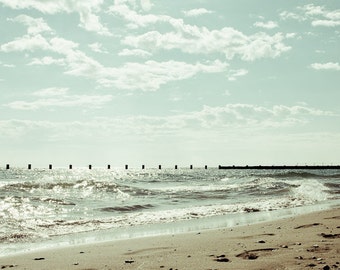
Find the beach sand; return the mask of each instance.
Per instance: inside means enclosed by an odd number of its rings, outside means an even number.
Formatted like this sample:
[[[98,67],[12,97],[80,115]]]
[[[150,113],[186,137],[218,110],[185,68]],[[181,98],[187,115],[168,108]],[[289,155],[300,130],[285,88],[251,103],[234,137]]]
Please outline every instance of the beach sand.
[[[0,269],[70,269],[74,270],[107,269],[232,269],[340,269],[340,208],[277,220],[250,225],[188,233],[123,240],[85,245],[43,250],[12,256],[0,257]]]

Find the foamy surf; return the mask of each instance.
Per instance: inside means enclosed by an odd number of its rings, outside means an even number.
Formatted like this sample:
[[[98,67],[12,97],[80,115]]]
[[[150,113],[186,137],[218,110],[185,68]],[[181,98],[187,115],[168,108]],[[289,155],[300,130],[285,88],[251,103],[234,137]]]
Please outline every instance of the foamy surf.
[[[96,169],[98,170],[34,170],[13,169],[9,170],[0,170],[0,250],[4,251],[10,246],[15,249],[15,245],[56,239],[61,236],[92,232],[100,233],[109,230],[127,229],[160,224],[169,224],[216,217],[221,216],[227,219],[236,214],[262,213],[313,206],[338,203],[340,199],[339,171],[329,171],[298,172],[290,170],[248,171],[226,171],[214,169],[204,170],[199,169],[189,170],[157,170],[129,171]]]

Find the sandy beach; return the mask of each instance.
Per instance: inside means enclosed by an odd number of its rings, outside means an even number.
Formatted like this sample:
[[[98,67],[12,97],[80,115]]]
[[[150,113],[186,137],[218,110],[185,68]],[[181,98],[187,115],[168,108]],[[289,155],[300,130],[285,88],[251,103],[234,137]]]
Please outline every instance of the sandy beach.
[[[340,208],[272,221],[231,228],[224,228],[213,230],[204,230],[199,232],[121,240],[85,245],[37,251],[14,256],[0,257],[0,269],[68,269],[73,270],[110,269],[224,269],[340,269]]]

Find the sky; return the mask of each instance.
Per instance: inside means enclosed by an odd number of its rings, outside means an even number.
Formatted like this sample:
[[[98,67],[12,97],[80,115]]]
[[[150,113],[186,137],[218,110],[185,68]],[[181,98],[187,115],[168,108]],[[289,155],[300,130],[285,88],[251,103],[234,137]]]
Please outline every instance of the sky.
[[[127,164],[134,167],[174,166],[260,165],[340,164],[340,2],[336,0],[315,1],[215,0],[91,0],[0,0],[0,167],[10,164],[21,167],[31,162],[33,167],[62,166],[92,166],[103,167],[109,164],[118,168]]]

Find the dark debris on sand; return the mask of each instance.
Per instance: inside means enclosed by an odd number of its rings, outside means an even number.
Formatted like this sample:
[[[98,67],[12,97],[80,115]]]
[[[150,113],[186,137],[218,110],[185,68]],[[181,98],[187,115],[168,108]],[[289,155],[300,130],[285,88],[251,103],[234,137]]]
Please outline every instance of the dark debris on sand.
[[[270,252],[278,249],[276,248],[263,248],[261,249],[257,249],[245,251],[241,253],[236,255],[236,257],[239,257],[248,260],[254,260],[258,258],[259,257],[258,253],[261,252]]]
[[[340,234],[331,234],[321,233],[320,235],[325,238],[331,239],[340,238]]]
[[[311,223],[313,224],[308,224],[295,227],[294,229],[308,228],[311,227],[322,225],[321,223]]]
[[[226,255],[223,254],[221,255],[215,257],[217,258],[213,259],[217,262],[229,262],[230,261],[227,257],[226,259]]]

